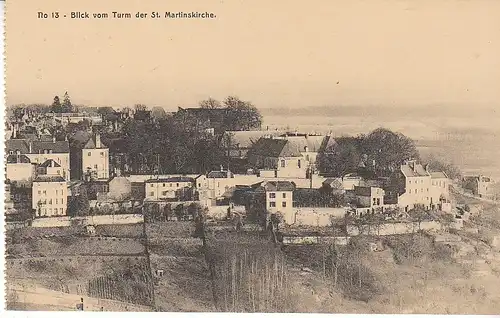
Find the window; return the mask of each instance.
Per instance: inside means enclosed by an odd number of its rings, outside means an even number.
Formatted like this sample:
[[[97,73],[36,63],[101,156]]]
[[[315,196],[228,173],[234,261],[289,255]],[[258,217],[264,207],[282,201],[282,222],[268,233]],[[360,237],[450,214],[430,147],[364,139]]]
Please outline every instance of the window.
[[[151,184],[151,187],[154,187],[154,184]]]
[[[298,163],[298,168],[301,168],[301,161],[299,158]]]
[[[272,192],[269,194],[269,198],[276,198],[276,193]]]
[[[164,196],[168,195],[167,194],[167,191],[163,191],[162,194]]]
[[[429,192],[429,188],[427,188],[427,192]]]
[[[154,196],[154,192],[150,192],[150,196]]]
[[[270,203],[270,207],[276,207],[276,202],[270,202],[269,205]]]
[[[52,208],[47,209],[50,211],[48,211],[50,216],[51,214],[52,216]]]
[[[286,208],[285,207],[287,206],[286,202],[282,202],[282,207]]]
[[[38,195],[41,195],[41,190],[38,190]]]
[[[91,152],[88,152],[88,156],[91,156]]]
[[[98,169],[98,165],[96,163],[94,166],[94,169]]]
[[[421,188],[421,193],[423,193],[423,188]]]
[[[11,155],[15,153],[11,150],[12,151],[9,151],[10,156]]]
[[[52,199],[49,199],[49,203],[51,206],[52,202]]]
[[[408,184],[411,184],[411,180],[407,181],[410,183]]]
[[[411,194],[412,193],[410,188],[409,190],[409,194]]]
[[[64,214],[64,209],[62,208],[60,208],[60,213],[63,214]]]
[[[64,199],[62,197],[61,202],[61,204],[64,204]]]
[[[164,182],[162,186],[165,187],[166,185]]]
[[[380,205],[380,198],[377,198],[377,205]]]
[[[285,167],[285,160],[281,160],[281,167]]]
[[[60,175],[60,170],[57,170],[57,174]]]
[[[282,196],[284,198],[286,198],[286,193],[283,193]]]
[[[56,197],[55,204],[59,204],[59,201]]]
[[[177,182],[176,187],[179,187],[179,183],[178,184]]]
[[[43,208],[42,210],[42,214],[45,215],[46,215],[46,208]]]
[[[373,198],[373,205],[376,205],[376,198]]]
[[[43,194],[46,195],[46,190],[43,190]]]
[[[169,186],[172,187],[174,185],[171,183],[169,183]]]
[[[104,152],[100,152],[100,156],[103,157],[104,157]]]

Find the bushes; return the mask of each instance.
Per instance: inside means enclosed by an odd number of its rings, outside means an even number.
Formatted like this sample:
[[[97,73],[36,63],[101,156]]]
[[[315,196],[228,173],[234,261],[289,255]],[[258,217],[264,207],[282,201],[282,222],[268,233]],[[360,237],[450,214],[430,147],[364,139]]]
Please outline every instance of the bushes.
[[[386,240],[386,245],[393,249],[393,255],[394,259],[397,264],[403,264],[408,263],[412,264],[421,259],[425,255],[430,255],[432,248],[432,240],[428,237],[420,233],[415,234],[404,235],[394,236]]]
[[[338,289],[347,297],[357,300],[367,302],[384,291],[384,287],[377,281],[376,277],[369,267],[364,264],[364,255],[368,248],[368,243],[365,238],[359,237],[351,241],[348,245],[343,247],[332,245],[325,248],[323,252],[323,275],[331,281],[333,288]]]
[[[147,267],[136,264],[135,265],[127,264],[126,268],[108,275],[98,277],[89,281],[88,288],[90,296],[127,302],[143,305],[152,306],[153,292],[152,279]]]
[[[397,264],[414,264],[423,261],[428,260],[451,261],[453,258],[453,254],[457,251],[456,247],[449,246],[445,244],[435,243],[430,235],[420,232],[412,234],[395,236],[387,238],[385,242],[393,251],[393,255],[394,259]]]
[[[218,310],[234,312],[288,312],[292,310],[293,306],[290,295],[289,280],[285,255],[267,241],[256,239],[253,243],[243,244],[227,241],[217,242],[206,249],[206,259],[211,272],[214,301]]]

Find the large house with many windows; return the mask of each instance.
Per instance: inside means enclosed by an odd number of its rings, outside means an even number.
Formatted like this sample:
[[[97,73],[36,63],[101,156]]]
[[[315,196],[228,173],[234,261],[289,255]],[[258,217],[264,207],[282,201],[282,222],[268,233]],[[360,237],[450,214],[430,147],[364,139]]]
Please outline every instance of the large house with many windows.
[[[32,208],[35,212],[35,216],[38,217],[63,216],[67,214],[67,201],[68,197],[66,181],[60,176],[48,175],[39,175],[33,180],[32,193]]]

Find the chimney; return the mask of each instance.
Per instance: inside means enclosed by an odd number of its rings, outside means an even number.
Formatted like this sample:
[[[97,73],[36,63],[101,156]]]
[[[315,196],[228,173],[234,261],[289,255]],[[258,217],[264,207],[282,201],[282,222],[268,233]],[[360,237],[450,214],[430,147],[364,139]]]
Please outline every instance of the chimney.
[[[12,136],[14,140],[15,139],[17,138],[17,121],[13,126],[13,132]]]
[[[220,165],[220,171],[225,171],[223,169],[223,165]]]
[[[97,133],[95,139],[95,144],[96,148],[101,148],[101,140],[100,135],[101,134]]]

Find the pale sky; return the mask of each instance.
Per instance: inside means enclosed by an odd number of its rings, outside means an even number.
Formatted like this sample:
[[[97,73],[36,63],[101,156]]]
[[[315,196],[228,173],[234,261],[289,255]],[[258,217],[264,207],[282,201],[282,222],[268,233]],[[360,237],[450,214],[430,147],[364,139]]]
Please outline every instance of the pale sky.
[[[139,103],[173,109],[179,106],[191,106],[210,96],[219,99],[231,94],[252,101],[258,108],[377,104],[383,105],[412,106],[433,104],[448,106],[500,107],[500,0],[416,0],[412,1],[394,0],[313,0],[303,1],[281,0],[223,1],[201,0],[84,1],[50,0],[14,0],[7,3],[7,104],[28,103],[51,103],[53,96],[68,91],[74,103],[92,105],[128,106]],[[93,12],[138,12],[208,10],[218,15],[216,20],[135,20],[103,20],[37,19],[37,11],[67,13],[78,10]]]

